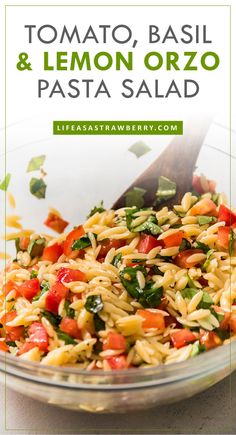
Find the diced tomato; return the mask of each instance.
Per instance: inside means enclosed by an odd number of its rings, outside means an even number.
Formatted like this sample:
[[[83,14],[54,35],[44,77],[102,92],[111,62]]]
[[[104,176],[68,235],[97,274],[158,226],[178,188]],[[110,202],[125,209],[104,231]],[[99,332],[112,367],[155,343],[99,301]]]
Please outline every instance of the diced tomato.
[[[171,315],[168,316],[165,316],[164,318],[165,324],[165,328],[166,328],[170,325],[174,323],[176,326],[176,328],[182,327],[181,326],[175,317]]]
[[[194,205],[193,206],[189,211],[189,215],[195,216],[198,215],[214,215],[216,211],[216,206],[214,202],[211,199],[207,198],[203,198]]]
[[[9,347],[8,346],[4,341],[0,341],[0,349],[1,351],[8,352],[9,351]]]
[[[123,335],[119,334],[120,333],[109,332],[107,338],[104,340],[103,345],[103,350],[113,349],[114,350],[121,350],[124,352],[126,349],[126,341]]]
[[[163,240],[165,248],[179,246],[181,243],[184,236],[184,232],[180,230],[180,231],[174,233],[164,238]]]
[[[62,283],[58,282],[56,282],[49,290],[45,300],[45,309],[55,314],[58,314],[58,308],[60,303],[62,299],[66,298],[67,295],[69,291]]]
[[[154,248],[159,246],[162,247],[164,246],[163,240],[158,240],[154,237],[151,235],[141,235],[141,237],[139,243],[137,247],[139,253],[148,253]]]
[[[47,332],[42,323],[38,322],[33,322],[30,326],[28,330],[29,340],[29,342],[35,344],[40,350],[44,351],[44,352],[48,350],[48,336]]]
[[[29,342],[25,342],[20,348],[17,353],[17,356],[19,356],[29,351],[33,348],[37,347],[38,346],[34,343]]]
[[[144,309],[138,309],[137,311],[137,315],[141,316],[143,318],[142,327],[146,329],[147,328],[155,328],[163,330],[165,328],[165,324],[164,317],[161,313],[157,312],[153,309],[154,310]]]
[[[79,270],[69,269],[71,268],[66,268],[62,267],[64,268],[59,269],[57,273],[57,281],[62,282],[68,283],[74,281],[85,281],[86,277],[84,273]]]
[[[235,334],[236,332],[236,315],[231,315],[230,318],[230,330],[234,332]]]
[[[40,291],[40,283],[37,277],[26,281],[18,287],[18,290],[21,295],[27,299],[31,301],[35,295],[36,296]]]
[[[0,323],[5,327],[6,335],[6,341],[13,341],[18,340],[22,337],[24,336],[24,327],[22,326],[11,326],[6,324],[14,320],[17,315],[16,311],[14,310],[7,313],[0,319]]]
[[[64,317],[61,322],[60,325],[61,332],[62,331],[66,333],[72,337],[77,339],[81,339],[82,338],[81,331],[78,327],[77,322],[75,319],[72,319],[68,317]]]
[[[109,239],[109,238],[101,241],[98,245],[102,247],[101,248],[98,255],[98,260],[101,258],[105,258],[110,249],[113,248],[117,249],[125,245],[125,240],[119,239]]]
[[[125,355],[117,355],[119,356],[114,356],[107,358],[107,361],[111,368],[111,369],[116,370],[120,370],[128,368],[127,361]]]
[[[166,309],[168,305],[168,299],[166,297],[162,297],[161,300],[161,302],[156,308],[160,310],[166,310]]]
[[[220,308],[222,307],[217,306],[213,306],[215,312],[220,314],[224,316],[224,317],[220,322],[220,329],[228,330],[227,329],[229,328],[230,318],[230,313],[226,312],[225,312]]]
[[[63,251],[63,246],[60,244],[56,243],[52,245],[44,248],[42,256],[42,261],[50,261],[53,263],[57,262],[58,258],[62,255]]]
[[[3,286],[2,291],[3,289],[3,294],[7,296],[12,290],[15,290],[16,294],[16,297],[20,296],[19,295],[18,287],[19,289],[19,287],[14,281],[10,280]]]
[[[201,182],[201,177],[195,174],[193,175],[192,184],[193,188],[197,193],[201,194],[209,192],[215,193],[216,183],[215,181],[211,180],[206,180],[208,187],[206,190],[205,186],[204,188]]]
[[[209,350],[218,346],[222,344],[222,341],[217,334],[212,331],[201,331],[200,334],[200,343],[205,346],[206,350]]]
[[[28,237],[20,237],[19,242],[19,246],[20,250],[25,251],[27,250],[30,240],[30,238]]]
[[[46,226],[59,233],[62,233],[67,226],[68,226],[69,222],[66,221],[59,216],[51,212],[49,212],[48,216],[44,223]]]
[[[190,263],[188,262],[187,261],[188,258],[194,254],[201,253],[203,253],[203,251],[199,249],[188,249],[181,252],[176,256],[174,260],[175,264],[181,268],[190,268],[199,263],[195,261]]]
[[[196,341],[196,337],[190,330],[186,329],[182,329],[182,330],[175,332],[171,333],[170,335],[171,341],[174,347],[178,349],[186,345],[195,341]]]
[[[85,234],[83,226],[82,225],[78,227],[77,227],[68,234],[64,243],[63,248],[64,253],[67,257],[72,258],[76,258],[79,254],[80,251],[78,250],[72,250],[72,246],[74,242]]]
[[[217,241],[219,245],[220,246],[224,248],[224,249],[228,249],[229,245],[230,233],[230,227],[220,227],[219,229],[218,227],[217,237]]]
[[[219,212],[218,219],[220,221],[224,221],[226,225],[230,226],[236,223],[236,213],[232,212],[229,208],[222,204],[221,204],[219,208]]]

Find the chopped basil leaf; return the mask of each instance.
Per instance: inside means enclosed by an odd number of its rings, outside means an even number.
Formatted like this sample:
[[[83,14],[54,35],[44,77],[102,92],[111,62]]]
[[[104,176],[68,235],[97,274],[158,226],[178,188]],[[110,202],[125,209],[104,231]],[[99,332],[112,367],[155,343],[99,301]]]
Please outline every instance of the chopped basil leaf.
[[[4,191],[7,191],[10,181],[11,177],[11,174],[8,173],[0,184],[0,189]]]
[[[21,252],[20,243],[20,238],[16,238],[15,240],[15,244],[16,252],[17,254],[20,250]]]
[[[215,222],[218,220],[213,216],[204,216],[202,215],[197,217],[197,221],[199,225],[204,225]]]
[[[32,279],[37,278],[38,274],[39,273],[35,270],[32,270],[30,275],[30,279]]]
[[[72,307],[71,309],[70,306],[71,302],[67,300],[66,300],[64,304],[64,307],[67,317],[74,319],[75,315],[75,311]]]
[[[186,216],[186,212],[181,212],[174,209],[174,212],[177,216],[182,218]]]
[[[45,198],[46,190],[47,186],[44,181],[44,180],[40,178],[38,179],[33,177],[30,181],[30,193],[39,199]]]
[[[147,308],[151,308],[155,307],[160,304],[163,293],[163,287],[157,288],[153,288],[153,282],[147,283],[143,289],[140,288],[137,277],[137,271],[141,271],[146,278],[147,272],[143,266],[137,266],[135,267],[127,267],[123,269],[120,273],[120,279],[124,287],[131,296],[139,301],[143,307]]]
[[[212,253],[213,255],[214,251],[215,250],[211,249],[206,253],[206,259],[202,266],[202,270],[205,271],[206,271],[210,264]]]
[[[133,215],[140,210],[136,207],[129,209],[125,209],[126,217],[126,223],[127,227],[131,232],[132,230],[132,222],[133,218],[136,218]]]
[[[59,315],[56,315],[48,311],[44,310],[42,310],[42,316],[46,318],[52,325],[56,327],[57,326],[59,325],[62,319],[63,318]]]
[[[162,228],[157,224],[157,221],[155,216],[150,216],[144,223],[132,229],[133,232],[144,232],[148,234],[155,235],[157,235],[163,232]]]
[[[206,253],[209,251],[210,251],[210,250],[209,246],[199,241],[196,241],[197,248],[202,250],[205,254]]]
[[[79,250],[84,249],[90,246],[91,246],[91,241],[88,235],[85,235],[74,241],[72,245],[72,250]]]
[[[213,303],[213,301],[209,294],[207,292],[203,292],[202,300],[199,303],[197,307],[197,308],[208,309]],[[186,298],[191,300],[198,292],[199,291],[194,288],[186,288],[180,291],[183,298]]]
[[[32,301],[36,301],[40,299],[42,295],[48,291],[50,287],[50,286],[49,282],[44,281],[44,283],[43,281],[40,287],[41,289],[40,293],[33,298]]]
[[[214,308],[210,308],[211,313],[219,322],[219,323],[224,319],[224,315],[222,312],[222,314],[215,311]]]
[[[218,205],[219,194],[215,193],[211,195],[213,196],[211,198],[213,202],[217,205]]]
[[[103,309],[104,306],[101,295],[91,295],[87,297],[85,304],[85,309],[89,312],[95,314],[99,312]]]
[[[157,200],[156,198],[156,200],[157,204],[161,204],[160,203],[169,199],[175,196],[176,194],[176,183],[173,181],[172,181],[166,177],[162,176],[159,177],[158,185],[158,189],[156,193]]]
[[[146,190],[138,187],[134,187],[133,190],[130,191],[125,194],[125,203],[126,207],[130,207],[135,206],[139,208],[141,208],[144,204],[144,195],[146,192]]]
[[[97,213],[101,213],[105,211],[104,207],[103,206],[103,202],[102,200],[98,206],[94,206],[93,209],[92,209],[87,217],[88,218],[92,216],[96,213],[99,212]]]
[[[137,158],[138,158],[149,152],[151,150],[149,146],[147,146],[143,141],[139,141],[130,146],[128,150],[134,154],[135,154]]]
[[[183,251],[187,249],[191,249],[191,244],[187,239],[183,238],[181,243],[179,247],[179,252]]]
[[[57,335],[60,340],[64,341],[65,344],[77,344],[77,343],[71,336],[64,332],[60,330],[57,330]]]
[[[193,281],[187,272],[188,283],[189,287],[194,289],[194,287],[197,291],[197,289]]]
[[[37,238],[39,239],[31,240],[30,242],[27,249],[28,254],[32,257],[31,258],[39,257],[42,255],[45,245],[46,241],[45,238]]]
[[[141,271],[145,277],[147,276],[147,272],[145,268],[142,266],[138,266],[134,267],[126,267],[120,272],[119,276],[122,283],[124,287],[130,295],[134,298],[138,299],[141,291],[137,278],[137,271]]]
[[[30,161],[27,168],[27,172],[30,172],[38,170],[43,166],[46,157],[45,155],[41,155],[39,156],[33,157]]]
[[[165,256],[158,254],[157,254],[155,258],[158,259],[163,260],[165,262],[169,263],[173,263],[173,260],[171,255],[169,256]]]
[[[98,332],[102,330],[105,330],[105,322],[100,318],[98,314],[94,314],[94,319],[93,317],[94,323],[95,331]]]
[[[120,265],[122,257],[122,254],[120,253],[115,256],[114,257],[111,263],[113,265],[118,268]]]
[[[157,265],[154,265],[152,268],[153,274],[156,275],[164,276],[164,272],[161,271]]]
[[[233,230],[234,229],[230,228],[229,243],[229,255],[232,256],[234,248],[234,243],[236,239],[236,235]]]
[[[93,353],[96,355],[100,354],[100,353],[103,349],[103,343],[100,341],[96,341],[96,342],[93,347]]]
[[[6,344],[9,346],[13,347],[17,347],[16,343],[14,342],[16,341],[6,341]]]

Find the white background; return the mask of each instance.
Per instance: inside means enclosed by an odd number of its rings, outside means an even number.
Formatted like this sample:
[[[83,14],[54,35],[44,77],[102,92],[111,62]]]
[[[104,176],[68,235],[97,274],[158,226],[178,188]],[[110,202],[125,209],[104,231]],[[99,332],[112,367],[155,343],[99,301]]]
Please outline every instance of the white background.
[[[198,160],[198,170],[217,180],[218,187],[229,195],[230,187],[228,154],[230,145],[229,124],[229,7],[202,7],[97,8],[93,7],[43,8],[8,8],[7,13],[7,154],[7,171],[13,173],[10,188],[17,200],[16,213],[22,216],[24,227],[42,229],[49,205],[58,208],[73,225],[82,220],[92,206],[103,198],[108,207],[132,180],[149,165],[172,138],[161,136],[146,136],[142,138],[136,136],[52,136],[52,121],[56,119],[182,119],[186,122],[198,115],[214,112],[214,119]],[[51,82],[57,78],[64,83],[77,76],[76,72],[42,72],[42,52],[48,48],[38,43],[28,45],[23,25],[28,23],[41,25],[47,23],[54,24],[59,28],[64,24],[76,24],[86,28],[88,24],[113,24],[124,23],[131,26],[139,42],[135,51],[140,51],[139,66],[134,72],[116,72],[112,70],[102,73],[97,71],[79,73],[79,78],[95,78],[96,83],[102,76],[113,90],[110,101],[103,97],[96,99],[63,99],[59,97],[38,99],[36,95],[37,79],[50,77]],[[170,22],[176,28],[185,23],[207,24],[211,38],[215,42],[210,46],[185,46],[185,50],[202,52],[210,49],[220,54],[221,61],[220,68],[214,72],[181,73],[146,72],[140,65],[142,54],[150,50],[144,43],[148,23],[158,25],[163,30]],[[121,79],[130,77],[138,83],[145,77],[150,84],[157,77],[164,86],[174,78],[179,84],[183,78],[197,78],[200,84],[200,93],[197,98],[188,100],[172,98],[159,100],[146,97],[128,100],[119,98],[119,84]],[[48,423],[42,426],[43,433],[48,433],[50,424],[59,418],[60,412],[27,400],[27,419],[21,409],[22,396],[9,394],[7,398],[7,427],[15,428],[26,427],[32,434],[36,423],[38,430],[45,415]],[[45,169],[48,174],[45,180],[48,186],[46,200],[38,200],[29,193],[28,183],[31,176],[25,172],[30,157],[46,153]],[[141,138],[153,149],[139,160],[127,150],[130,145]],[[34,71],[19,72],[15,67],[18,60],[18,54],[23,51],[28,52]],[[73,429],[77,430],[77,417],[82,432],[89,425],[85,419],[65,411],[63,422],[73,420]],[[4,172],[4,118],[2,118],[1,165],[0,180]],[[155,49],[159,51],[170,50],[182,52],[180,45],[167,44],[164,48],[158,44]],[[111,51],[121,49],[110,45],[94,47],[90,44],[90,52],[104,50]],[[212,407],[214,418],[227,419],[226,411]],[[205,427],[209,432],[211,427],[202,420],[203,415],[200,411],[198,424],[195,419],[194,427]],[[218,387],[218,396],[228,401],[228,388]],[[184,405],[186,409],[185,418],[195,402],[197,411],[197,400],[193,399]],[[236,180],[231,178],[232,202],[236,206],[234,185]],[[211,403],[215,403],[216,397],[208,391],[204,397]],[[135,419],[139,417],[134,415],[130,417],[130,427],[135,434]],[[232,131],[232,153],[235,157],[235,132]],[[155,427],[155,421],[150,419],[146,413],[146,424]],[[62,48],[54,43],[50,48],[51,53]],[[2,234],[4,230],[3,206],[1,210]],[[235,159],[232,159],[232,174],[235,178]],[[100,417],[100,429],[108,419]],[[184,431],[185,421],[177,427]],[[0,191],[0,199],[2,203],[5,195]],[[88,49],[87,45],[78,48],[84,51]],[[67,46],[65,50],[78,49]],[[172,434],[175,426],[169,426]],[[211,416],[211,409],[205,416]],[[4,81],[1,90],[4,92]],[[174,418],[170,411],[169,417]]]

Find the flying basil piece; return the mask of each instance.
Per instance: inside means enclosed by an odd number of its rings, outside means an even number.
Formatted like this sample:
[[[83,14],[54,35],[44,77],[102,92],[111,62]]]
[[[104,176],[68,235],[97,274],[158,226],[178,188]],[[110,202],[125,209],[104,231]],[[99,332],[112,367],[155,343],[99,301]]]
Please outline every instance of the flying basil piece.
[[[79,250],[84,249],[90,246],[91,246],[91,241],[88,235],[86,234],[73,242],[72,246],[72,250]],[[95,238],[97,237],[96,234],[94,234]]]
[[[207,292],[203,292],[202,300],[199,303],[197,307],[198,309],[200,308],[207,309],[214,303],[212,299],[208,293]],[[194,288],[186,288],[180,291],[183,298],[186,298],[191,300],[199,291]]]
[[[57,335],[60,340],[64,341],[65,345],[70,344],[77,344],[77,343],[71,336],[64,332],[59,329],[58,331],[57,329]]]
[[[45,183],[43,179],[39,178],[38,179],[33,177],[30,181],[30,191],[32,195],[39,199],[43,199],[45,198],[47,185]]]
[[[135,154],[137,158],[139,158],[150,151],[151,149],[150,147],[146,145],[143,141],[139,141],[130,146],[128,150],[134,154]]]
[[[94,206],[93,209],[92,209],[87,217],[88,218],[92,216],[96,213],[99,212],[97,213],[101,213],[105,211],[104,207],[103,206],[103,202],[102,200],[98,206]]]
[[[157,224],[157,221],[155,216],[150,216],[144,223],[132,229],[133,232],[144,232],[148,234],[155,235],[161,234],[163,231],[161,227]]]
[[[212,216],[204,216],[202,215],[197,217],[197,221],[199,225],[204,225],[215,222],[218,220],[214,217]]]
[[[173,181],[172,181],[166,177],[162,176],[160,176],[158,182],[158,188],[156,194],[156,200],[157,204],[159,204],[164,201],[166,201],[169,199],[170,199],[176,195],[176,183]]]
[[[31,240],[30,242],[27,249],[28,254],[32,257],[30,258],[40,257],[42,254],[46,243],[46,239],[44,238],[37,238],[39,239]]]
[[[104,306],[101,295],[91,295],[86,298],[85,307],[86,310],[91,313],[96,314],[102,310]]]
[[[125,194],[125,203],[126,207],[130,207],[135,206],[139,208],[141,208],[144,204],[144,195],[146,192],[146,190],[138,187],[134,187],[133,190],[131,190]]]
[[[111,263],[113,265],[118,268],[121,262],[122,256],[122,254],[120,253],[115,256],[114,257]]]
[[[7,191],[10,181],[11,177],[11,174],[8,173],[0,184],[0,189],[4,191]]]
[[[42,167],[45,161],[46,157],[45,155],[41,155],[39,156],[33,157],[29,162],[27,169],[27,172],[30,172],[38,170]]]

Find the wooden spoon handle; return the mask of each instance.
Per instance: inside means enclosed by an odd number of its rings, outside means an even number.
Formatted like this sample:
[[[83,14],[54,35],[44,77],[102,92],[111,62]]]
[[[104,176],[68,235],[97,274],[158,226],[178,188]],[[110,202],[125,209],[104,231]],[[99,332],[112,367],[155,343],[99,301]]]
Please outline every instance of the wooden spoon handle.
[[[164,205],[171,206],[180,202],[184,194],[191,189],[192,183],[192,177],[199,152],[210,124],[209,118],[205,117],[205,119],[198,122],[195,120],[193,125],[189,124],[185,130],[184,135],[176,136],[161,154],[129,187],[119,198],[113,205],[114,210],[125,206],[125,194],[135,187],[145,188],[146,192],[144,195],[145,206],[153,206],[156,199],[156,194],[159,176],[164,176],[177,183],[177,193],[172,199],[165,202]]]

